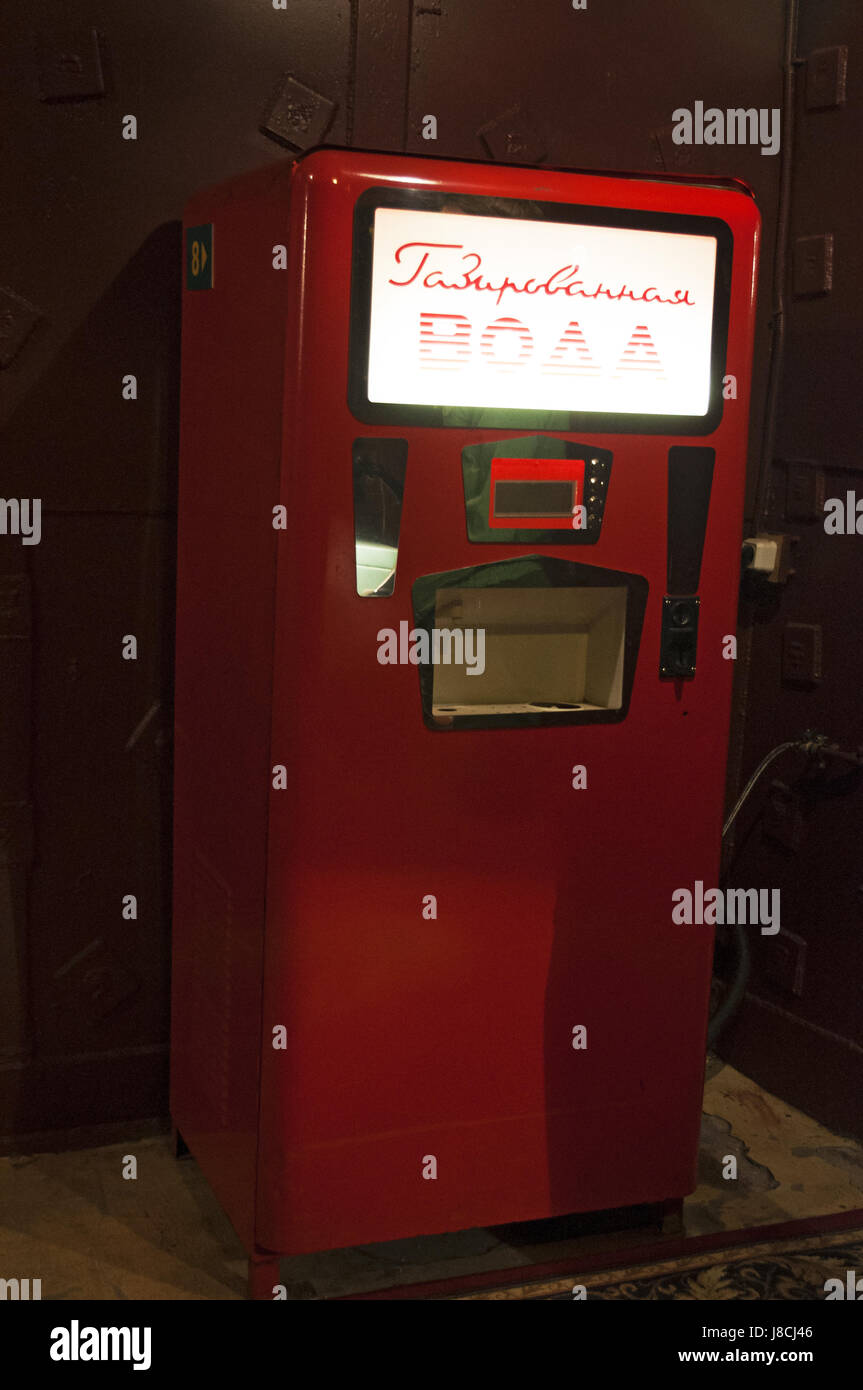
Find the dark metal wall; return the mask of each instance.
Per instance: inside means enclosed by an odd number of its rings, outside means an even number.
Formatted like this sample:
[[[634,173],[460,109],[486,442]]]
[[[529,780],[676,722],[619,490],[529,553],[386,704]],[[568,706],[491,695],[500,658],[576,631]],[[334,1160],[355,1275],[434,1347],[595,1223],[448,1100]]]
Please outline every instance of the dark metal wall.
[[[672,111],[693,104],[771,108],[781,106],[785,1],[591,0],[579,11],[567,0],[352,0],[150,0],[35,0],[2,18],[7,67],[0,99],[0,399],[3,497],[41,497],[44,535],[37,547],[0,535],[0,1135],[19,1136],[165,1112],[168,1004],[171,674],[180,256],[177,220],[191,190],[316,143],[592,168],[731,174],[751,183],[765,219],[763,285],[770,285],[781,161],[750,147],[673,145]],[[861,278],[850,196],[861,108],[854,97],[841,110],[799,113],[793,233],[835,231],[834,293],[791,306],[778,452],[852,470],[858,393],[850,374]],[[828,543],[813,521],[799,547],[805,558],[777,613],[746,616],[755,633],[741,677],[734,766],[747,768],[785,728],[821,720],[837,738],[853,738],[859,655],[835,594],[860,594],[854,541]],[[805,858],[787,863],[788,893],[813,937],[808,993],[781,1006],[851,1037],[850,978],[860,907],[853,878],[852,799],[820,811],[812,840],[819,876]],[[783,623],[791,615],[829,627],[827,674],[816,694],[789,695],[776,678]],[[854,4],[804,3],[799,50],[859,39],[861,21]],[[766,1067],[764,1041],[781,1015],[763,1009],[734,1034],[734,1054],[741,1066]],[[754,478],[767,380],[769,293],[762,296],[756,356],[752,469]],[[771,883],[772,854],[753,831],[744,847],[753,882]],[[122,659],[127,634],[137,637],[138,660]],[[421,135],[425,116],[437,117],[436,143]],[[844,988],[850,999],[839,1020],[830,1001]],[[137,377],[137,399],[122,398],[125,375]],[[137,919],[124,919],[122,899],[137,896]],[[817,1112],[819,1086],[795,1098]],[[137,118],[137,139],[122,138],[126,116]],[[792,1050],[806,1036],[783,1021]]]
[[[863,104],[859,75],[863,46],[863,10],[852,0],[811,0],[801,6],[793,129],[793,151],[785,311],[786,331],[773,462],[766,480],[764,530],[791,535],[794,575],[777,593],[749,589],[741,610],[742,628],[751,636],[750,667],[741,689],[741,763],[749,772],[774,745],[813,727],[850,749],[863,743],[863,535],[826,534],[823,501],[853,492],[863,501],[863,395],[859,364],[863,355],[863,252],[859,193],[863,162]],[[769,884],[781,889],[782,931],[780,938],[752,936],[753,970],[743,1007],[721,1043],[723,1055],[780,1095],[846,1133],[863,1136],[863,788],[859,774],[838,763],[810,776],[802,759],[793,755],[773,764],[743,821],[732,878],[740,886]],[[789,657],[799,626],[821,646],[820,680],[796,680]],[[847,54],[846,100],[834,104]]]

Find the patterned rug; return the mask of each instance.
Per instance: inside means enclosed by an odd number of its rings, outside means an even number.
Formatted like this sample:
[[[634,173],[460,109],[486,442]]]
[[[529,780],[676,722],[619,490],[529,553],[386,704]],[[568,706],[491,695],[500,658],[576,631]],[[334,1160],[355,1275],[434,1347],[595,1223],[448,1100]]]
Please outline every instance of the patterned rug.
[[[575,1285],[584,1285],[588,1300],[687,1301],[709,1300],[780,1301],[826,1300],[825,1281],[839,1278],[844,1286],[849,1269],[863,1275],[863,1231],[846,1229],[821,1234],[793,1237],[713,1250],[609,1270],[585,1272],[480,1291],[450,1295],[455,1301],[512,1299],[572,1301]]]

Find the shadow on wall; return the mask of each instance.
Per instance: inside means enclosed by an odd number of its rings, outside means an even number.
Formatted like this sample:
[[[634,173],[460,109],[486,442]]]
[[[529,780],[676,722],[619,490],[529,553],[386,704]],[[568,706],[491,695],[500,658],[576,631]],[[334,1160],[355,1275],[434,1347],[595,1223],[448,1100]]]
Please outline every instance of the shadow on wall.
[[[154,230],[14,411],[3,433],[3,495],[41,501],[42,540],[26,547],[14,534],[0,537],[0,1076],[0,1133],[22,1134],[162,1112],[166,1109],[170,892],[172,674],[180,331],[181,227],[174,221]],[[136,893],[148,930],[132,932],[120,909],[124,894]],[[122,659],[121,638],[131,632],[138,642],[135,663]]]
[[[15,410],[3,432],[4,495],[30,496],[38,489],[45,511],[175,511],[178,424],[181,266],[181,224],[177,221],[161,225],[150,235],[49,364],[42,377]],[[137,399],[123,399],[123,376],[136,377]]]

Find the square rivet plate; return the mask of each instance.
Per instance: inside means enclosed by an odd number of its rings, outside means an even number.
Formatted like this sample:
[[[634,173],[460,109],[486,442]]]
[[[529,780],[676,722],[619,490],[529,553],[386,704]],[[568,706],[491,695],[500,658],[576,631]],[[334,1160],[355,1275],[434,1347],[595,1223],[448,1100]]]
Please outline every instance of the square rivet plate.
[[[282,143],[303,150],[321,143],[335,111],[337,104],[287,75],[281,80],[261,122],[261,131]]]

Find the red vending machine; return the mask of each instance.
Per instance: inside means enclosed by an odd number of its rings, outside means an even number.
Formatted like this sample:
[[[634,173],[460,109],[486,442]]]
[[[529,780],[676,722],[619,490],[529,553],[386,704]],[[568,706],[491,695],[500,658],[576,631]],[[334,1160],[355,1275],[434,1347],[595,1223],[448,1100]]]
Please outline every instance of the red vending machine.
[[[186,213],[178,581],[172,1117],[247,1246],[263,1289],[275,1283],[277,1256],[683,1197],[695,1184],[713,928],[673,921],[673,893],[717,884],[737,602],[759,220],[752,197],[740,183],[555,171],[322,149],[196,195]]]

